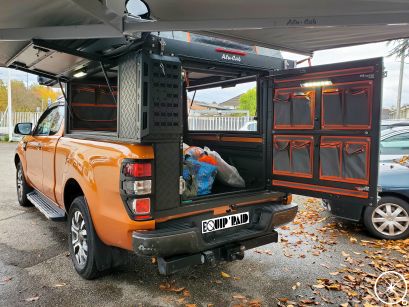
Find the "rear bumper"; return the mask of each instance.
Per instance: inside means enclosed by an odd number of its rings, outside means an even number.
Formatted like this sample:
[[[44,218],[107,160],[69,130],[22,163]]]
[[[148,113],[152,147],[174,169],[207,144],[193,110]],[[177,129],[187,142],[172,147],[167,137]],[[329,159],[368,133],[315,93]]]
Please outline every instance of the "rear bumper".
[[[258,241],[253,239],[275,233],[274,228],[291,222],[295,217],[298,210],[297,204],[284,205],[280,205],[272,203],[268,203],[254,206],[242,207],[233,213],[250,212],[250,223],[245,225],[218,231],[206,234],[202,234],[201,229],[201,221],[214,217],[210,213],[176,220],[170,222],[164,223],[155,230],[151,231],[136,231],[132,233],[133,246],[134,252],[140,255],[151,256],[168,257],[179,255],[194,254],[227,245],[243,245],[247,250],[263,244],[263,240]],[[261,242],[257,245],[249,242]]]

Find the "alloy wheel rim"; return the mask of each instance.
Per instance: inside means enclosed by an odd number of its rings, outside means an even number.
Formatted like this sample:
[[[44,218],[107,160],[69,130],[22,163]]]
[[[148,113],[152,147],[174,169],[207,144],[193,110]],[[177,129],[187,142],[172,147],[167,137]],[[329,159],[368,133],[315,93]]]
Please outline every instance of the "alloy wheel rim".
[[[22,199],[23,189],[23,177],[21,168],[19,168],[17,172],[17,191],[19,199]]]
[[[381,205],[375,209],[372,215],[372,222],[376,230],[382,234],[388,236],[396,236],[401,234],[405,232],[409,227],[409,215],[407,211],[402,207],[397,204],[391,203],[386,203]]]
[[[85,222],[82,213],[78,210],[76,210],[72,218],[71,223],[71,241],[75,258],[77,263],[81,268],[86,266],[88,254],[87,234]]]

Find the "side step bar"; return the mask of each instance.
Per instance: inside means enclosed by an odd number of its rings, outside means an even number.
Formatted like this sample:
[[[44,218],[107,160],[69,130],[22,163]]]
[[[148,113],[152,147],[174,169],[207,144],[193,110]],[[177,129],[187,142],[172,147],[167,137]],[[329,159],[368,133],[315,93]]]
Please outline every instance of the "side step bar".
[[[65,220],[65,211],[58,207],[56,204],[40,193],[38,191],[34,190],[34,191],[27,194],[27,197],[30,202],[42,213],[49,219],[55,221],[60,221]]]

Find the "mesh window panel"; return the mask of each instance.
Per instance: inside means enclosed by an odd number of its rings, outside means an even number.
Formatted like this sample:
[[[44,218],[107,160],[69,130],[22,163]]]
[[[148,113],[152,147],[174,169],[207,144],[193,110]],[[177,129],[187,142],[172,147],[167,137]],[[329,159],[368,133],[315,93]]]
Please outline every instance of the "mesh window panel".
[[[322,95],[323,103],[323,122],[324,126],[339,125],[343,125],[343,116],[342,95],[342,91],[332,90],[325,90]]]
[[[370,117],[371,115],[369,111],[370,109],[368,95],[368,89],[351,89],[345,91],[345,116],[344,121],[345,125],[361,125],[369,127],[370,125]]]
[[[367,179],[367,154],[368,156],[367,148],[365,144],[361,144],[351,143],[345,142],[343,152],[343,177],[347,179]]]
[[[321,178],[330,177],[336,177],[341,178],[341,163],[340,159],[342,144],[341,142],[338,143],[322,143],[320,147],[320,166],[321,170],[320,175]]]

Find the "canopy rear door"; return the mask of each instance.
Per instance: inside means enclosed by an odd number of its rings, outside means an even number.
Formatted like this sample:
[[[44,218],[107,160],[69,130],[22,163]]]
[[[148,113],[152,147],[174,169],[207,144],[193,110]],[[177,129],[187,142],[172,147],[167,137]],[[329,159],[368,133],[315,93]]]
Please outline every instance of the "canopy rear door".
[[[346,201],[350,200],[375,204],[377,196],[378,159],[379,145],[379,129],[383,67],[381,58],[368,60],[288,70],[270,77],[268,89],[265,94],[268,101],[268,114],[267,125],[272,133],[268,133],[268,157],[271,157],[271,185],[273,189],[328,199],[343,197]]]

